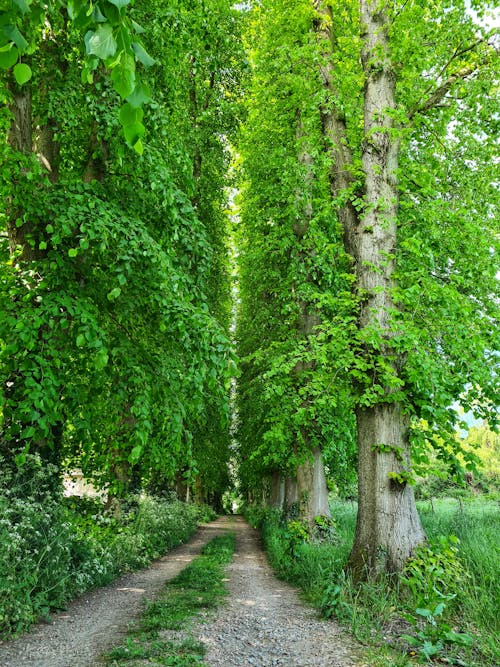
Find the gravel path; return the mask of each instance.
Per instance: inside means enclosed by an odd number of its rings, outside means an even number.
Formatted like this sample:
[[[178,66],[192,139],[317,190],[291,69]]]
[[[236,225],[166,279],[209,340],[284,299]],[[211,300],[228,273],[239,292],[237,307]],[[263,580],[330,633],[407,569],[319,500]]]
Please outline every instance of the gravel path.
[[[262,550],[257,532],[241,518],[237,518],[234,528],[237,534],[237,549],[233,563],[228,568],[228,586],[230,594],[226,605],[222,606],[215,617],[199,627],[198,637],[208,647],[204,662],[212,667],[270,667],[276,665],[291,667],[361,667],[362,662],[354,656],[359,650],[335,622],[319,620],[315,611],[300,601],[296,591],[275,577]]]
[[[237,534],[237,547],[233,563],[229,566],[227,584],[231,595],[215,615],[209,614],[203,622],[193,623],[189,634],[197,636],[208,647],[204,663],[211,667],[271,667],[275,665],[290,667],[362,667],[363,663],[354,656],[359,650],[335,622],[319,620],[315,611],[301,603],[296,591],[275,577],[262,550],[257,532],[240,517],[224,517],[200,529],[190,542],[174,550],[145,570],[124,577],[109,586],[91,593],[70,604],[68,610],[53,616],[51,623],[38,625],[29,633],[12,642],[0,643],[0,667],[95,667],[101,663],[98,657],[121,641],[130,622],[139,616],[144,600],[152,597],[196,556],[205,543],[229,529]]]
[[[203,545],[227,529],[228,518],[222,518],[199,529],[195,536],[186,544],[175,549],[157,561],[149,568],[123,577],[106,587],[87,594],[69,605],[67,611],[54,615],[50,624],[38,624],[28,634],[10,642],[0,643],[0,667],[92,667],[99,664],[99,655],[119,643],[131,620],[139,615],[144,600],[153,597],[163,586],[167,580],[177,575],[199,552]]]

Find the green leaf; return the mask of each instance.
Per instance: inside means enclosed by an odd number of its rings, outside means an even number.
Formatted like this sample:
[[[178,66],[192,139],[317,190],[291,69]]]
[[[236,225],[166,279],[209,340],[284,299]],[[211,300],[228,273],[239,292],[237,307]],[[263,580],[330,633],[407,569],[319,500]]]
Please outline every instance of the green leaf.
[[[117,47],[113,34],[113,27],[107,23],[98,26],[97,30],[90,36],[87,42],[87,54],[95,55],[100,59],[104,60],[114,55]]]
[[[119,287],[115,287],[114,289],[110,291],[107,295],[107,299],[111,301],[115,300],[120,296],[121,292],[121,288]]]
[[[137,34],[142,34],[146,32],[144,28],[139,24],[135,21],[133,20],[131,21],[132,25],[132,26]]]
[[[124,7],[130,3],[130,0],[108,0],[109,2],[119,8],[123,8]]]
[[[107,365],[109,360],[109,356],[104,348],[100,350],[99,350],[97,354],[96,353],[95,361],[94,363],[97,370],[102,370]]]
[[[134,147],[139,141],[145,133],[145,126],[141,123],[136,123],[136,124],[124,126],[123,129],[126,140],[129,145]]]
[[[135,63],[132,57],[125,55],[121,62],[112,70],[111,77],[115,91],[123,98],[127,98],[135,90]]]
[[[20,52],[24,52],[28,46],[28,43],[15,25],[8,24],[1,27],[6,37],[12,41],[16,45]]]
[[[84,5],[84,0],[68,0],[67,4],[67,8],[68,14],[71,20],[76,19],[82,9]]]
[[[144,114],[143,110],[139,108],[135,108],[129,103],[125,103],[121,108],[119,114],[120,121],[123,126],[132,125],[141,122]]]
[[[151,102],[152,100],[149,89],[144,83],[140,82],[141,83],[137,84],[132,93],[126,98],[128,103],[135,109],[140,107],[144,104]]]
[[[155,64],[156,62],[145,50],[143,46],[138,42],[132,42],[131,46],[136,56],[137,60],[139,60],[145,67],[149,67]]]
[[[140,155],[142,155],[144,151],[144,147],[142,142],[140,139],[134,143],[132,147],[135,151],[137,153]]]
[[[145,128],[141,121],[143,117],[143,110],[140,108],[135,108],[128,102],[121,107],[119,115],[125,137],[128,144],[132,147],[140,154],[142,154],[143,150],[142,142],[139,141],[145,132]]]
[[[78,249],[76,248],[70,248],[68,251],[68,256],[72,258],[76,257],[78,254]]]
[[[117,41],[117,45],[118,51],[122,50],[123,39],[122,35],[127,32],[126,27],[125,29],[121,23],[121,18],[120,11],[114,6],[108,3],[104,6],[104,12],[105,16],[111,25],[118,28],[116,34],[115,32],[115,37]]]
[[[94,23],[105,23],[107,19],[100,10],[99,6],[94,6],[92,14],[92,19]]]
[[[440,616],[443,612],[445,608],[446,605],[443,603],[439,603],[435,608],[433,614],[434,617],[436,617]]]
[[[135,463],[139,460],[142,453],[142,448],[139,444],[132,449],[132,450],[128,458],[130,463],[134,464]]]
[[[28,4],[26,0],[13,0],[14,4],[18,7],[21,12],[21,13],[25,14],[29,12],[29,8]]]
[[[17,48],[12,44],[8,44],[0,48],[0,68],[4,69],[8,69],[17,62],[19,56],[19,52]]]
[[[13,72],[17,83],[21,86],[31,79],[32,75],[31,68],[27,64],[23,63],[19,63],[14,66]]]
[[[85,346],[86,342],[86,340],[84,334],[79,334],[76,339],[76,343],[78,347],[82,347]]]
[[[423,617],[428,618],[431,616],[432,616],[432,612],[429,609],[425,608],[418,608],[415,610],[416,614],[417,614]]]

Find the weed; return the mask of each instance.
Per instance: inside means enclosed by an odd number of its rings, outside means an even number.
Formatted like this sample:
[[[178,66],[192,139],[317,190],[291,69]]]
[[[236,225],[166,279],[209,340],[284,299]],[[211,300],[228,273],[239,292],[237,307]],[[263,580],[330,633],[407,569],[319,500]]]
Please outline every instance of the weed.
[[[349,620],[352,616],[352,608],[345,600],[343,589],[345,585],[345,575],[343,571],[339,577],[340,583],[333,581],[326,584],[322,596],[319,601],[319,605],[322,615],[326,618],[334,617],[343,621]]]
[[[428,661],[441,654],[446,645],[469,646],[473,643],[473,638],[469,635],[465,633],[459,633],[453,630],[450,625],[443,620],[443,614],[447,605],[443,602],[439,602],[434,609],[422,608],[418,608],[414,611],[416,616],[407,615],[407,618],[412,622],[415,627],[416,633],[413,635],[402,634],[402,639],[406,640],[410,645],[416,648],[422,660]]]
[[[199,517],[206,518],[208,510],[176,501],[159,500],[148,497],[136,497],[124,510],[119,519],[108,514],[98,500],[76,499],[65,499],[55,493],[53,487],[48,488],[46,478],[49,472],[57,477],[57,470],[43,465],[37,455],[30,455],[26,461],[23,475],[18,475],[0,462],[0,598],[0,638],[7,638],[27,630],[32,623],[42,618],[47,618],[51,610],[64,607],[70,599],[94,587],[105,585],[122,573],[144,566],[176,545],[186,540],[195,529]]]

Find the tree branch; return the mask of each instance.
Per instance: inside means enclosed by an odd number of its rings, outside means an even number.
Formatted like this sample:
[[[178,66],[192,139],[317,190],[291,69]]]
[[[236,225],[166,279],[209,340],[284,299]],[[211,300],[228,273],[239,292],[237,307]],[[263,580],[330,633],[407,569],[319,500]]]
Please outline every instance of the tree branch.
[[[419,101],[410,111],[408,115],[409,121],[418,113],[424,112],[437,106],[451,89],[458,80],[463,80],[477,71],[484,60],[477,64],[471,64],[450,75],[445,81],[432,92],[433,86],[431,84],[422,95]],[[485,39],[481,38],[475,42],[461,49],[457,47],[451,56],[441,69],[437,77],[437,81],[442,77],[453,61],[481,45],[485,43]],[[422,104],[421,101],[426,95],[430,95]]]
[[[408,115],[409,120],[411,121],[417,113],[423,113],[437,106],[443,99],[457,81],[466,79],[470,75],[475,73],[478,69],[478,65],[470,65],[449,76],[448,79],[431,94],[426,101],[413,107],[413,108]]]

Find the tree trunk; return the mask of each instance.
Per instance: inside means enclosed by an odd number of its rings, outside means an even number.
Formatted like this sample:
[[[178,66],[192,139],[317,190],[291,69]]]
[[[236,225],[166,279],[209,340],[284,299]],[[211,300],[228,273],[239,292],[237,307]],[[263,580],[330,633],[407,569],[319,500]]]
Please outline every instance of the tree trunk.
[[[270,503],[271,507],[278,509],[283,509],[284,505],[285,497],[285,479],[282,474],[278,471],[274,471],[271,480],[271,494]]]
[[[297,493],[299,517],[312,531],[316,516],[321,515],[330,518],[331,514],[328,502],[328,493],[321,450],[316,446],[304,463],[297,466]],[[306,239],[314,213],[312,188],[314,179],[313,159],[309,151],[300,112],[298,110],[296,135],[299,150],[298,161],[304,168],[304,184],[297,193],[297,206],[298,214],[293,227],[296,240],[296,260],[307,268],[313,253]],[[297,333],[299,338],[308,340],[315,335],[315,329],[321,322],[320,315],[314,303],[300,297],[297,303],[299,311],[297,326]],[[297,390],[308,383],[309,379],[315,368],[315,360],[299,360],[294,367],[294,374],[296,378]],[[311,452],[311,437],[315,426],[314,421],[310,420],[301,430],[302,446]],[[308,283],[314,283],[314,278],[307,269],[306,278]],[[311,401],[306,395],[302,406],[307,406]]]
[[[410,467],[406,420],[398,403],[389,403],[357,411],[359,460],[358,467],[358,512],[354,543],[349,560],[349,567],[357,579],[375,575],[382,571],[395,572],[400,571],[416,546],[423,541],[425,537],[416,508],[412,487],[404,481],[393,479],[390,474],[403,472]],[[382,451],[378,443],[383,444],[390,451]]]
[[[377,0],[360,0],[363,43],[362,60],[365,82],[364,109],[364,139],[362,162],[365,179],[365,210],[360,221],[356,261],[357,287],[364,296],[361,302],[359,328],[361,333],[372,332],[380,336],[383,342],[379,352],[393,375],[397,379],[400,360],[393,344],[395,332],[391,319],[396,309],[391,293],[395,286],[394,263],[397,235],[398,193],[397,176],[400,141],[390,111],[397,109],[395,97],[396,76],[390,59],[386,8]],[[426,538],[417,512],[413,491],[406,478],[410,465],[410,451],[408,437],[408,420],[394,390],[385,381],[383,402],[365,407],[361,406],[357,409],[359,498],[358,517],[354,543],[349,563],[356,577],[374,575],[382,571],[400,571],[416,546]]]
[[[361,340],[370,331],[383,342],[378,349],[371,350],[365,343],[365,353],[369,364],[374,364],[375,356],[381,356],[395,381],[390,386],[397,386],[398,366],[402,363],[393,344],[395,334],[390,317],[397,310],[392,298],[397,229],[398,201],[397,171],[400,142],[389,111],[396,109],[394,71],[389,55],[386,6],[378,0],[360,0],[363,47],[362,60],[365,82],[364,117],[364,140],[362,148],[362,161],[365,183],[365,208],[361,216],[349,201],[337,213],[343,226],[345,248],[355,262],[356,287],[360,300],[359,330]],[[407,483],[410,461],[407,418],[395,392],[382,378],[375,377],[383,386],[384,394],[380,402],[368,406],[360,405],[357,410],[358,444],[358,482],[359,504],[354,544],[349,560],[349,567],[357,578],[373,576],[382,571],[400,571],[415,547],[426,538],[416,509],[413,489]],[[337,37],[331,32],[332,10],[319,0],[313,3],[323,19],[316,30],[325,47],[325,56],[321,68],[323,85],[327,93],[327,100],[322,111],[323,129],[329,141],[332,164],[331,188],[334,199],[353,185],[353,161],[344,119],[337,109],[332,57]]]
[[[13,90],[11,100],[8,106],[12,116],[7,137],[8,144],[14,150],[25,155],[31,154],[33,141],[32,134],[32,98],[30,85],[25,85],[19,92],[16,84],[11,82],[7,87]],[[21,259],[29,261],[32,259],[32,249],[27,240],[32,233],[32,224],[26,223],[17,227],[16,220],[22,218],[22,212],[9,207],[7,214],[7,227],[10,251],[12,256],[20,246],[22,248]],[[15,192],[17,181],[13,181],[13,190]]]
[[[328,497],[328,493],[321,450],[315,447],[311,457],[297,468],[297,491],[299,506],[299,515],[304,522],[306,522],[311,531],[315,525],[315,518],[321,516],[330,518],[331,516]]]
[[[297,481],[296,477],[288,476],[285,479],[285,510],[288,512],[294,505],[298,503],[298,490]]]

